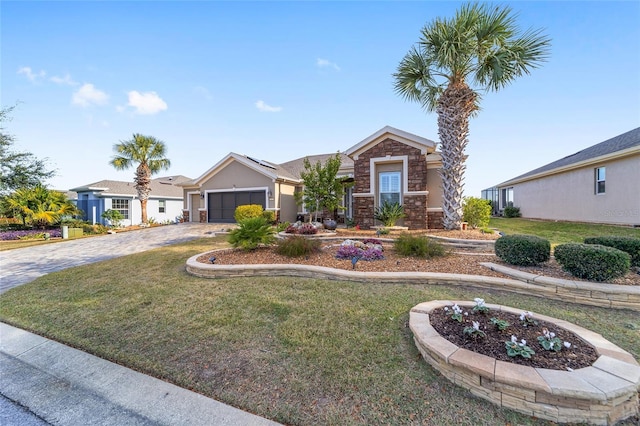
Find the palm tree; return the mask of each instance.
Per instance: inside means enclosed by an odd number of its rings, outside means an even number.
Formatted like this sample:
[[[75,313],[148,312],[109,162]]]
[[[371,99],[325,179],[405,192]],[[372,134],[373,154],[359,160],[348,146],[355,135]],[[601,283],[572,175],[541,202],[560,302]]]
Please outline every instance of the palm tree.
[[[40,184],[32,188],[26,187],[17,190],[4,199],[4,207],[7,211],[11,211],[14,216],[21,217],[24,225],[29,221],[34,226],[44,228],[57,222],[65,216],[72,216],[79,213],[77,207],[69,200],[63,192],[50,190]]]
[[[165,158],[166,152],[166,146],[163,142],[153,137],[139,134],[134,134],[132,139],[115,144],[113,148],[116,154],[109,163],[118,170],[125,170],[138,163],[134,179],[135,185],[141,205],[141,221],[146,224],[148,222],[147,215],[147,203],[151,189],[151,176],[159,171],[170,167],[170,160]]]
[[[458,229],[461,223],[465,152],[469,131],[469,118],[479,111],[480,91],[497,91],[538,66],[547,59],[551,40],[536,29],[519,33],[511,7],[482,4],[464,4],[452,19],[437,18],[423,28],[419,42],[403,57],[394,75],[394,91],[408,100],[420,102],[427,112],[436,112],[438,116],[438,131],[441,145],[442,167],[440,171],[443,188],[444,225],[446,229]]]

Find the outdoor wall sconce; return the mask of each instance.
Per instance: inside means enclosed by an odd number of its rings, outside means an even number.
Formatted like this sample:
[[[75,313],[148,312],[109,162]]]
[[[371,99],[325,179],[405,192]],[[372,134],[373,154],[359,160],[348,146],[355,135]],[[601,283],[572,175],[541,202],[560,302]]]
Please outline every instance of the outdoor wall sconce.
[[[273,198],[273,193],[270,189],[268,192],[268,198],[271,199]]]
[[[200,198],[203,199],[205,198],[205,193],[203,192],[200,193]]]

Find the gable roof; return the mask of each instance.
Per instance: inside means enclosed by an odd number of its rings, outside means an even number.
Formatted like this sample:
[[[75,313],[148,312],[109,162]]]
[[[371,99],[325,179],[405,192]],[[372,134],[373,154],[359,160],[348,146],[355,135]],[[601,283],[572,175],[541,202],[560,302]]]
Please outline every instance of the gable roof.
[[[419,149],[425,154],[434,151],[436,146],[436,142],[426,138],[407,132],[395,128],[390,126],[386,126],[345,151],[345,154],[350,157],[356,157],[361,153],[367,150],[372,146],[390,137],[398,141]]]
[[[198,186],[209,179],[229,164],[235,161],[274,180],[280,179],[294,182],[298,182],[299,178],[292,174],[287,170],[279,165],[244,155],[231,152],[208,170],[200,176],[198,178],[181,183],[180,186],[186,187],[193,186]]]
[[[530,171],[498,185],[503,186],[518,183],[547,175],[569,170],[605,160],[617,157],[640,153],[640,127],[617,136],[592,146]]]
[[[137,196],[137,191],[133,182],[129,182],[110,180],[103,180],[82,186],[69,190],[76,192],[98,192],[100,196],[126,195]],[[191,180],[187,177],[182,175],[176,175],[154,178],[151,182],[151,190],[150,197],[155,198],[165,197],[168,198],[183,198],[183,192],[179,184],[186,181]]]

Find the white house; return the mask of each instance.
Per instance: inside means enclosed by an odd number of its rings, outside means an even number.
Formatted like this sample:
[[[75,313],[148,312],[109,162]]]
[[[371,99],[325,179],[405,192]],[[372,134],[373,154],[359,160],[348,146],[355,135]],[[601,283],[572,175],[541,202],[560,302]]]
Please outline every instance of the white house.
[[[133,182],[128,182],[108,180],[103,180],[71,189],[77,193],[76,206],[85,213],[83,219],[95,223],[107,224],[105,220],[101,218],[102,213],[110,209],[117,210],[123,215],[124,219],[120,225],[124,226],[137,225],[141,223],[141,205]],[[182,217],[183,199],[183,189],[175,184],[191,180],[183,175],[154,178],[151,183],[151,191],[147,204],[147,219],[160,223],[177,221]]]

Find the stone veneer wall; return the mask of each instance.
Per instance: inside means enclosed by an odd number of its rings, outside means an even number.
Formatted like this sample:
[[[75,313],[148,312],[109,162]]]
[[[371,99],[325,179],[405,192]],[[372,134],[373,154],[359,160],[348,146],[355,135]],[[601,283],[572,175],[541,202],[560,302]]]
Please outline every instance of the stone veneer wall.
[[[199,210],[199,222],[202,223],[207,223],[207,211],[205,210]]]
[[[430,229],[443,229],[444,227],[443,218],[444,220],[444,213],[441,211],[433,211],[427,213],[428,219],[427,221],[429,230]]]
[[[359,155],[358,159],[354,161],[354,169],[355,181],[354,194],[363,193],[369,193],[371,189],[370,168],[370,159],[391,156],[408,156],[408,166],[407,187],[410,192],[427,190],[427,171],[425,155],[418,149],[389,138],[388,138]],[[404,195],[403,203],[405,207],[405,225],[411,229],[427,229],[427,197],[420,195]],[[354,199],[354,220],[363,229],[370,229],[375,223],[373,217],[374,201],[373,197],[356,197]]]
[[[190,215],[189,210],[185,209],[182,210],[183,218],[183,222],[188,223],[190,220]]]

